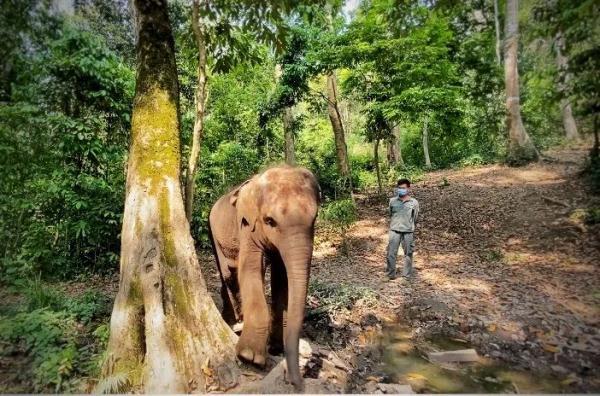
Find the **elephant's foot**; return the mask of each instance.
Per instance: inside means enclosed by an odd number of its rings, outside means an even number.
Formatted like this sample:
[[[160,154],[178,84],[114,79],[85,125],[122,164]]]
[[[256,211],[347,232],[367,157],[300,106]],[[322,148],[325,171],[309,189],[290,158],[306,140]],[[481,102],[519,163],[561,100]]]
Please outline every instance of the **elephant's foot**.
[[[262,367],[266,364],[266,339],[261,343],[261,337],[258,336],[253,332],[244,329],[238,341],[236,348],[237,355],[242,359],[246,361]]]

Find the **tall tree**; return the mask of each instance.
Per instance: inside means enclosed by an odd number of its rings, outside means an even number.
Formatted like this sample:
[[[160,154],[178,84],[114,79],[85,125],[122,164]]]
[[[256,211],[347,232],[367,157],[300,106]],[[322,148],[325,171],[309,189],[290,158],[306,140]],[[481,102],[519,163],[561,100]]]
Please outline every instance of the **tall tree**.
[[[185,182],[185,211],[188,222],[191,222],[193,210],[193,200],[195,188],[195,177],[199,158],[201,142],[203,136],[207,97],[207,56],[206,35],[201,18],[200,12],[202,0],[193,0],[192,9],[192,25],[194,37],[198,52],[197,79],[197,86],[195,94],[195,116],[193,129],[191,150],[188,159]]]
[[[425,163],[426,168],[431,168],[431,164],[429,152],[429,119],[426,115],[423,121],[422,141],[422,145],[424,153]]]
[[[568,60],[564,53],[565,44],[563,35],[559,32],[555,41],[556,60],[558,69],[560,75],[559,82],[559,92],[561,96],[560,105],[564,129],[566,138],[570,140],[578,139],[579,135],[567,91],[567,87],[569,83],[570,76],[568,70]]]
[[[496,46],[495,44],[496,58],[499,65],[502,61],[501,52],[501,34],[500,30],[499,9],[498,0],[493,0],[494,12],[494,22],[495,30]]]
[[[285,155],[285,163],[294,166],[295,164],[294,124],[294,120],[293,109],[290,107],[286,107],[283,111],[283,125],[284,133]]]
[[[389,138],[388,143],[388,150],[387,154],[388,162],[389,166],[392,167],[397,165],[404,166],[404,162],[402,157],[401,146],[401,131],[400,126],[401,125],[397,124],[392,127],[392,131]]]
[[[182,393],[225,389],[235,384],[238,370],[235,358],[235,336],[222,319],[209,294],[199,266],[184,209],[180,185],[180,152],[178,82],[173,39],[165,0],[135,0],[137,38],[137,77],[132,119],[132,131],[121,242],[120,283],[111,318],[110,337],[103,373],[104,377],[124,376],[130,390],[140,389],[146,393]]]
[[[508,164],[518,165],[537,160],[538,153],[532,141],[526,131],[523,124],[521,115],[520,106],[518,63],[518,42],[519,38],[518,19],[518,0],[506,0],[506,23],[504,48],[505,56],[505,78],[506,94],[507,124],[509,136],[507,159]]]
[[[339,109],[337,80],[334,69],[327,74],[327,94],[328,112],[333,131],[336,151],[336,156],[338,171],[342,179],[344,188],[348,188],[351,193],[352,187],[350,173],[350,168],[343,124],[341,114]]]
[[[227,0],[192,0],[192,26],[194,34],[194,41],[198,51],[197,84],[195,99],[196,110],[190,155],[185,180],[185,194],[186,216],[190,221],[192,217],[196,175],[204,126],[204,118],[206,114],[207,84],[208,68],[213,72],[224,72],[243,61],[251,63],[259,61],[255,48],[257,41],[281,50],[287,29],[287,18],[301,2],[286,0],[242,0],[235,2]],[[246,34],[252,33],[252,41]],[[315,0],[305,0],[310,4]]]
[[[336,151],[336,156],[338,171],[340,175],[342,183],[342,188],[352,195],[352,184],[350,167],[345,135],[342,118],[339,105],[339,92],[337,82],[336,71],[333,69],[328,71],[326,75],[327,79],[327,92],[328,112],[334,135],[334,139]],[[335,4],[329,4],[325,7],[327,13],[326,17],[329,31],[334,35],[335,33],[333,22],[335,14],[341,10],[340,2],[336,0]]]

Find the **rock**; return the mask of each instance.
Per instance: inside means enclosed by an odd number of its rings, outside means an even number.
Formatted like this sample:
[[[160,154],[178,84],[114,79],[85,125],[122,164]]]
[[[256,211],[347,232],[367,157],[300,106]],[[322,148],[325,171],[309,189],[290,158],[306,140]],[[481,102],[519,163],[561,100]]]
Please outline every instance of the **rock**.
[[[237,322],[239,323],[235,323],[232,327],[233,332],[238,333],[240,333],[243,329],[243,322]]]
[[[438,352],[434,352],[428,353],[428,357],[430,361],[438,363],[459,362],[473,362],[478,361],[479,357],[477,353],[474,349],[465,349],[461,350]]]
[[[332,352],[328,354],[327,358],[334,366],[335,367],[346,371],[350,371],[349,367]]]
[[[373,394],[378,388],[377,383],[372,381],[368,381],[364,386],[364,392],[369,394]]]
[[[386,384],[380,383],[379,385],[378,383],[378,388],[386,394],[414,394],[414,392],[411,387],[410,385],[404,384]]]
[[[558,365],[552,365],[550,366],[553,371],[558,373],[561,374],[567,374],[570,372],[565,367]]]
[[[299,354],[300,356],[305,358],[309,358],[312,356],[313,352],[312,348],[308,342],[304,339],[300,339],[299,342]]]

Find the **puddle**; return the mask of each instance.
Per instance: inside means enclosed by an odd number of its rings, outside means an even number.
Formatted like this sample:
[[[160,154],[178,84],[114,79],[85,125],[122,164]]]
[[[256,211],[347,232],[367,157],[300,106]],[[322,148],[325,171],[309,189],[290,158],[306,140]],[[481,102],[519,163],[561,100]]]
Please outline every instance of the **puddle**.
[[[443,337],[437,337],[429,339],[422,345],[417,346],[412,342],[410,329],[401,327],[392,327],[385,330],[381,341],[384,363],[384,370],[393,382],[410,384],[415,392],[426,393],[559,393],[562,388],[559,378],[541,377],[530,372],[514,370],[506,365],[490,359],[482,357],[477,362],[469,363],[458,363],[438,364],[432,363],[425,358],[426,352],[455,350],[471,348],[469,344],[460,340]]]

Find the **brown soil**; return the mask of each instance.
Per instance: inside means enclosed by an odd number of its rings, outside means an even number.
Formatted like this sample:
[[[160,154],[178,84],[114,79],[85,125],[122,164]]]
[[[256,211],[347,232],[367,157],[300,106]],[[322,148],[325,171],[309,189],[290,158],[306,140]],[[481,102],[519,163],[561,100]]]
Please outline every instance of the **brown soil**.
[[[311,278],[329,282],[369,287],[377,293],[379,302],[376,308],[356,313],[345,325],[351,327],[371,314],[383,327],[400,323],[412,329],[413,341],[441,334],[468,342],[482,355],[536,373],[561,379],[561,391],[600,391],[600,225],[586,225],[583,218],[586,209],[599,206],[599,199],[588,194],[580,173],[588,148],[574,147],[547,153],[547,160],[518,169],[498,165],[432,172],[413,186],[414,195],[420,202],[422,214],[416,234],[416,276],[411,280],[388,281],[383,272],[387,242],[387,199],[358,198],[360,218],[349,232],[351,250],[349,258],[341,255],[341,242],[323,229],[318,233]],[[386,368],[358,357],[365,351],[364,332],[366,326],[362,325],[360,331],[352,330],[346,343],[338,345],[358,369],[351,377],[354,386],[365,382],[366,377]],[[344,326],[331,327],[330,341],[336,339],[335,332]]]

